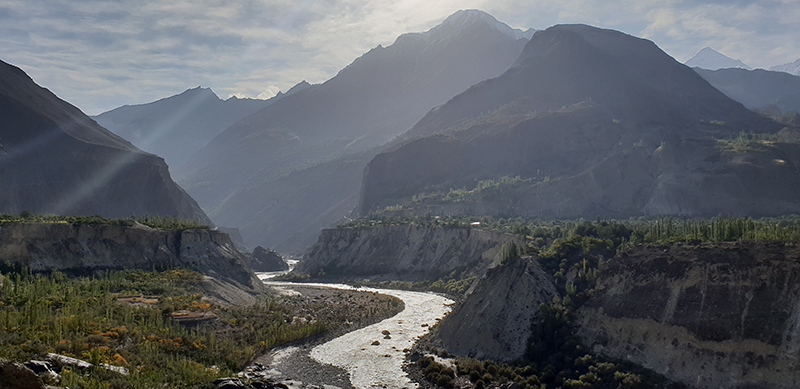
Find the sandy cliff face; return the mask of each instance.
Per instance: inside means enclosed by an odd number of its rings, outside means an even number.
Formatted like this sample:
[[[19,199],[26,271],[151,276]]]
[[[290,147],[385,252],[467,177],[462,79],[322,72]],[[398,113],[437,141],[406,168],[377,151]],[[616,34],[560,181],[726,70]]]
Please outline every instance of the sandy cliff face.
[[[538,316],[540,304],[550,304],[557,293],[550,276],[545,273],[535,260],[528,258],[521,258],[503,266],[490,269],[463,303],[451,314],[444,318],[437,328],[436,337],[448,351],[455,354],[501,361],[508,361],[522,357],[532,330],[532,321]]]
[[[299,264],[295,272],[317,275],[321,271],[330,276],[340,276],[403,280],[435,280],[454,271],[467,271],[468,275],[480,275],[499,259],[503,244],[519,238],[512,235],[471,228],[448,228],[428,226],[399,225],[359,229],[343,228],[323,230],[319,240]]]
[[[78,225],[55,223],[16,223],[0,225],[0,260],[27,266],[34,270],[53,270],[150,269],[168,267],[185,267],[220,278],[234,281],[242,285],[253,286],[252,274],[246,264],[244,255],[235,248],[228,235],[212,230],[190,230],[180,231],[158,230],[138,224],[132,227],[112,225]]]
[[[705,388],[734,387],[787,388],[800,386],[800,278],[800,248],[782,243],[717,243],[696,245],[684,244],[646,246],[633,249],[609,262],[601,272],[594,297],[582,307],[579,313],[580,335],[595,351],[642,365],[673,379],[694,387]]]

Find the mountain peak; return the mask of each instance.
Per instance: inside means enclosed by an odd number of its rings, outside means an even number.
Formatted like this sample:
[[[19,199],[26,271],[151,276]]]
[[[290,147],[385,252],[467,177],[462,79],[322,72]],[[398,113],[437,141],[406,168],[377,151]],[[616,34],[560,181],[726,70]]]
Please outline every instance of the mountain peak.
[[[522,39],[520,38],[530,39],[533,34],[536,30],[532,29],[524,30],[512,28],[506,24],[499,21],[491,15],[483,11],[474,9],[468,10],[460,10],[449,16],[439,25],[428,31],[430,33],[441,29],[445,26],[460,31],[478,23],[483,23],[487,24],[494,29],[507,35],[515,39]]]
[[[289,95],[293,94],[308,88],[312,86],[312,85],[305,80],[302,80],[302,81],[298,83],[292,87],[286,92],[284,94],[288,96]]]
[[[753,69],[739,60],[731,58],[709,47],[705,47],[696,53],[692,58],[685,62],[685,65],[692,67],[697,67],[710,70],[716,70],[726,68],[740,68],[749,70]]]
[[[174,97],[184,95],[201,95],[211,97],[212,94],[216,99],[220,99],[219,98],[214,91],[209,88],[204,88],[198,85],[197,87],[188,89],[181,93],[170,97]]]

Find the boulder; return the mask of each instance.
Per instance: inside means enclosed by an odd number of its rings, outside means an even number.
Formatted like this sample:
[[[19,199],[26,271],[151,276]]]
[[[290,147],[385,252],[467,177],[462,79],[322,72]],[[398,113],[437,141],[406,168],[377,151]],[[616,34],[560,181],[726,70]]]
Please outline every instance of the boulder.
[[[258,246],[253,250],[252,257],[251,267],[253,271],[266,272],[283,271],[289,269],[289,265],[284,261],[280,254],[273,250]]]

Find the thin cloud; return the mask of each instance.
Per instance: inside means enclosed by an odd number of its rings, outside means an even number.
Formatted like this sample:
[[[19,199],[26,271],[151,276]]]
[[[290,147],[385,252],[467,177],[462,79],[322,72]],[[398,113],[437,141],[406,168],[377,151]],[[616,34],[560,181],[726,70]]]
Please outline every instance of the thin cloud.
[[[440,0],[335,0],[324,2],[305,0],[245,0],[234,2],[219,0],[180,0],[161,2],[86,0],[52,0],[45,2],[6,0],[0,6],[0,58],[23,68],[39,83],[93,115],[120,105],[149,102],[200,85],[212,88],[221,96],[265,97],[277,89],[284,91],[303,79],[313,83],[324,82],[363,53],[380,44],[389,46],[401,33],[425,31],[459,9],[483,9],[513,27],[543,29],[558,23],[585,23],[649,38],[682,62],[706,45],[759,68],[800,59],[800,37],[795,28],[800,22],[800,8],[796,0],[747,1],[567,0]]]

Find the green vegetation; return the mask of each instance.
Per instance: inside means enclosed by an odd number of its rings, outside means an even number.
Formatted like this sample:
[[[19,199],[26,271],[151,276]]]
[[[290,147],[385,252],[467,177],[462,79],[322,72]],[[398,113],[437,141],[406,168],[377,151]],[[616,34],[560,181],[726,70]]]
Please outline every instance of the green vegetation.
[[[492,197],[506,195],[510,192],[542,182],[549,182],[550,176],[523,179],[519,176],[514,177],[505,176],[498,178],[478,181],[473,189],[464,188],[456,189],[451,188],[448,192],[436,191],[414,195],[410,201],[400,204],[389,206],[373,215],[373,217],[379,217],[379,215],[387,213],[389,214],[401,212],[405,210],[414,210],[426,205],[439,205],[472,202],[479,202]]]
[[[523,179],[519,176],[514,177],[504,176],[497,179],[482,180],[478,182],[474,188],[468,191],[466,188],[456,189],[450,189],[447,193],[439,192],[426,193],[414,195],[409,205],[422,203],[439,204],[455,203],[475,200],[483,196],[498,194],[508,190],[512,190],[523,185],[531,185],[540,182],[545,182],[549,181],[549,177]],[[386,210],[392,211],[399,209],[390,207]]]
[[[200,224],[197,220],[184,219],[172,216],[165,215],[147,216],[133,216],[123,219],[107,219],[99,215],[81,216],[43,215],[34,214],[28,211],[24,211],[17,215],[0,214],[0,225],[10,223],[60,223],[76,225],[109,225],[132,226],[137,222],[156,229],[171,230],[209,229],[209,226]]]
[[[735,137],[731,136],[729,139],[717,140],[717,146],[725,151],[740,152],[748,152],[759,151],[759,146],[767,146],[774,142],[778,141],[778,136],[774,134],[747,132],[741,132]],[[724,122],[715,123],[715,120],[710,123],[724,126]]]
[[[558,239],[567,238],[574,235],[589,236],[604,240],[613,240],[614,246],[622,249],[626,249],[636,245],[650,243],[745,241],[800,241],[800,215],[789,215],[778,218],[764,218],[758,219],[748,218],[719,217],[708,219],[685,219],[668,217],[646,218],[633,218],[625,220],[610,220],[593,222],[584,220],[548,220],[517,218],[507,219],[484,216],[443,216],[397,217],[377,216],[372,218],[355,220],[337,227],[342,228],[353,228],[357,229],[381,226],[414,225],[423,226],[438,226],[446,228],[476,228],[506,232],[518,235],[526,241],[525,253],[538,253],[540,248],[546,249]],[[536,247],[537,251],[532,251],[530,247]]]
[[[453,377],[468,377],[475,388],[484,388],[491,384],[503,384],[515,382],[523,389],[534,389],[554,387],[567,388],[608,388],[612,389],[637,388],[672,387],[669,383],[651,372],[623,362],[615,362],[588,354],[583,354],[560,364],[571,366],[567,369],[559,371],[553,364],[503,364],[490,361],[480,361],[475,359],[460,357],[455,360],[455,370],[437,362],[431,357],[420,358],[416,363],[428,381],[444,388],[453,388]],[[582,351],[576,351],[577,355]]]
[[[445,276],[433,281],[418,281],[414,282],[402,281],[381,281],[377,282],[365,281],[354,281],[349,283],[357,287],[370,287],[377,288],[432,292],[444,294],[453,299],[458,300],[462,299],[465,293],[476,279],[478,277],[472,276],[468,276],[463,273],[456,270]]]
[[[62,380],[58,385],[76,388],[151,388],[165,386],[172,388],[189,388],[205,385],[219,377],[228,376],[273,346],[307,337],[326,329],[325,322],[294,320],[293,310],[268,297],[251,307],[226,307],[214,305],[205,300],[196,285],[203,278],[199,273],[180,269],[161,272],[128,271],[108,272],[100,276],[69,279],[61,273],[33,274],[23,268],[15,268],[7,264],[2,268],[0,296],[0,357],[17,361],[43,358],[45,353],[51,352],[78,358],[94,364],[106,364],[126,367],[131,373],[126,376],[97,367],[84,371],[65,368],[61,370]],[[177,323],[191,317],[197,320],[191,329]]]

